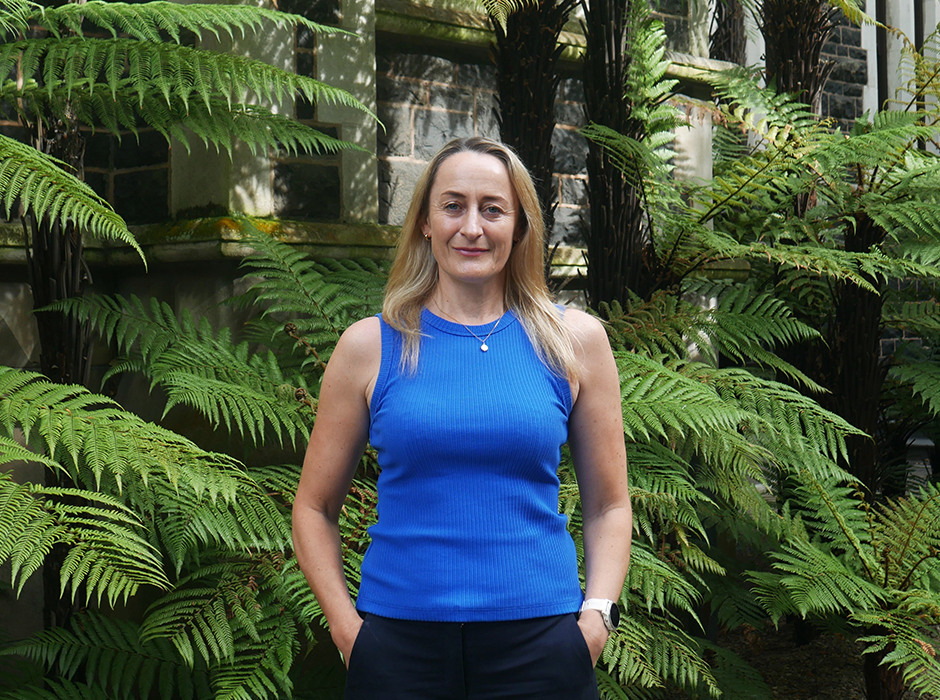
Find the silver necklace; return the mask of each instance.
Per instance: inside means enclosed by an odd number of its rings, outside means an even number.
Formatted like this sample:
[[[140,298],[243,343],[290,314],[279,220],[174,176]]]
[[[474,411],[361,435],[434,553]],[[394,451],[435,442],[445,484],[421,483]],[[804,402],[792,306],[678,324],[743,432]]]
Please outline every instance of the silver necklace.
[[[498,318],[496,322],[485,338],[481,338],[475,333],[465,324],[455,319],[445,312],[443,310],[436,302],[434,302],[439,311],[452,321],[461,325],[474,337],[481,342],[480,350],[487,353],[488,349],[487,341],[496,329],[502,317],[502,315]]]

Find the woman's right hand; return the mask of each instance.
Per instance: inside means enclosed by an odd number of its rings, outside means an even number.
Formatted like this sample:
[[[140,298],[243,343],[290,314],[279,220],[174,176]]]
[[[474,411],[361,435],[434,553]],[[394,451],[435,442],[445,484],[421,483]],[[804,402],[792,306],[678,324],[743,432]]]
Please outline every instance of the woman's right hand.
[[[348,623],[335,627],[331,626],[331,636],[333,641],[340,653],[345,664],[348,670],[350,656],[354,645],[363,624],[363,620],[357,616]]]

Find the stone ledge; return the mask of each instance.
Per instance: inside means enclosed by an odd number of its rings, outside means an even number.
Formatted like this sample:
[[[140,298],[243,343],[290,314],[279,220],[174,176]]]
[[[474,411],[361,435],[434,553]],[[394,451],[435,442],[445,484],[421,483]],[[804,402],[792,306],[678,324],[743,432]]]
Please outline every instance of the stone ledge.
[[[449,2],[453,7],[433,6],[410,0],[378,0],[376,6],[376,32],[413,43],[417,46],[450,45],[455,50],[476,55],[480,58],[488,58],[490,45],[496,40],[488,19],[484,13],[471,11],[468,4]],[[735,64],[668,50],[665,57],[672,63],[666,77],[702,85],[705,72],[733,68]],[[561,59],[563,69],[572,70],[577,68],[583,54],[585,43],[584,35],[577,31],[562,31],[559,42],[565,47]],[[577,24],[573,22],[567,26],[571,28]]]
[[[243,241],[242,226],[234,216],[187,220],[149,226],[130,226],[144,252],[149,264],[212,261],[242,258],[252,251]],[[346,224],[246,219],[254,226],[314,256],[344,258],[353,257],[392,258],[399,228],[374,224]],[[140,265],[140,258],[132,249],[121,243],[91,239],[86,241],[86,258],[91,265],[116,266]],[[17,224],[0,224],[0,265],[25,265],[26,260],[22,227]]]

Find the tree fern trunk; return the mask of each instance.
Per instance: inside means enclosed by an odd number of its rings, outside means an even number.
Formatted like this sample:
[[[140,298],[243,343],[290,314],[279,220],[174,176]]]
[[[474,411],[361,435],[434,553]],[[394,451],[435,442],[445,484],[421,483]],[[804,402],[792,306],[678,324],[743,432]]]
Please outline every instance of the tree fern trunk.
[[[883,333],[882,321],[883,297],[854,285],[841,285],[838,292],[833,324],[828,335],[829,346],[828,357],[832,379],[830,386],[832,393],[831,403],[833,410],[858,428],[873,436],[877,435],[882,387],[886,377],[887,367],[880,355],[880,343]],[[849,470],[874,494],[881,487],[877,459],[877,447],[873,439],[853,436],[846,440],[849,454]],[[866,216],[857,221],[853,231],[846,234],[845,249],[850,252],[868,252],[883,240],[885,233]],[[872,278],[871,283],[877,287],[877,281]]]
[[[82,295],[89,275],[83,254],[84,249],[82,233],[72,224],[64,227],[31,217],[23,223],[27,234],[26,248],[28,275],[35,310],[54,302]],[[89,385],[91,336],[86,327],[75,318],[56,312],[41,312],[36,314],[40,346],[40,365],[42,373],[55,382]],[[47,124],[39,120],[36,130],[35,145],[37,149],[60,160],[81,178],[83,174],[84,140],[79,131],[77,123],[54,120]],[[60,544],[55,546],[43,562],[44,626],[48,628],[66,626],[74,608],[60,591],[60,571],[69,547]],[[56,472],[47,472],[47,486],[73,486],[68,477]]]
[[[888,652],[884,651],[880,653],[864,655],[863,675],[864,675],[866,695],[867,700],[901,700],[905,693],[905,686],[900,672],[894,669],[879,665]]]
[[[589,273],[587,284],[588,303],[595,307],[601,302],[617,301],[625,305],[631,291],[645,299],[652,290],[654,280],[649,268],[655,259],[650,239],[644,227],[644,214],[640,195],[608,158],[601,147],[592,143],[589,148],[587,167],[590,211],[590,229],[586,243]],[[583,73],[588,121],[605,126],[640,141],[645,135],[645,126],[638,120],[631,118],[631,111],[623,96],[623,89],[630,36],[629,7],[634,0],[595,0],[584,5],[586,46]]]
[[[554,106],[560,78],[558,64],[562,51],[558,38],[577,0],[535,0],[518,5],[507,17],[505,29],[496,16],[489,16],[497,38],[492,53],[497,69],[500,139],[515,150],[532,174],[542,209],[546,233],[546,280],[550,269],[550,242],[557,202],[557,193],[553,179],[554,157],[552,150],[552,137],[556,124]]]

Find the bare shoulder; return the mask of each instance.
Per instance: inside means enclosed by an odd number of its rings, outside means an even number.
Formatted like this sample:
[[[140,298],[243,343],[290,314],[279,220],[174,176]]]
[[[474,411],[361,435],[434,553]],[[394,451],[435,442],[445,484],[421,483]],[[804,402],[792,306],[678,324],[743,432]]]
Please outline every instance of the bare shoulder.
[[[377,377],[381,361],[381,326],[378,317],[369,317],[356,322],[344,331],[330,358],[325,378],[330,385],[334,379],[349,389],[354,389],[355,393],[362,393],[367,396],[371,393],[371,387]]]
[[[605,327],[599,319],[581,310],[572,308],[566,308],[562,321],[572,334],[576,353],[584,359],[596,357],[598,353],[603,355],[610,354],[610,346]]]
[[[351,359],[366,360],[374,355],[380,358],[381,348],[381,326],[378,318],[373,316],[359,320],[347,328],[343,333],[336,347],[334,355],[338,352]]]

